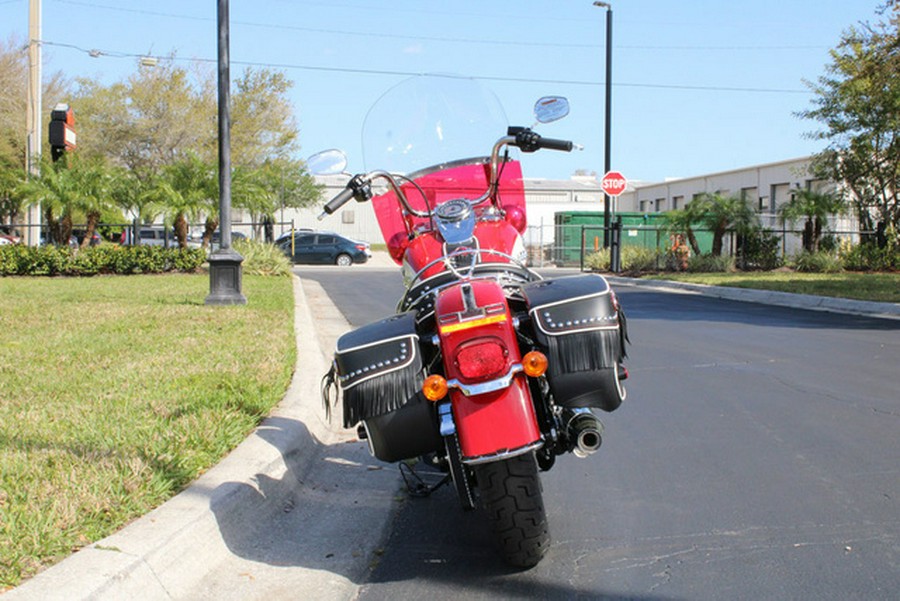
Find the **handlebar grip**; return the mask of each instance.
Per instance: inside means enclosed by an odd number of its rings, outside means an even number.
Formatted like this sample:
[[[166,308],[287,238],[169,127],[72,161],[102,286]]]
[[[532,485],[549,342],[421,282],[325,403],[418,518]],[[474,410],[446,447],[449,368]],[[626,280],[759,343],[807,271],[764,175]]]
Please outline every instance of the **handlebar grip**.
[[[553,139],[541,137],[538,143],[541,148],[569,152],[572,150],[574,145],[572,141],[557,139]]]
[[[354,196],[354,192],[351,188],[347,187],[326,204],[323,209],[325,214],[331,215],[346,203]]]

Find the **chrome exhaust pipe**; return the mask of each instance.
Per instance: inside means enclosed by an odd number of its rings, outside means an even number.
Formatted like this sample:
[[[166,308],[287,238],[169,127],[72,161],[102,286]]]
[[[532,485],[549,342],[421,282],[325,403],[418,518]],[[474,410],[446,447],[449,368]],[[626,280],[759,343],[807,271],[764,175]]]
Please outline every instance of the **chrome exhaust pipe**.
[[[594,453],[599,449],[602,443],[603,424],[588,408],[568,409],[565,414],[567,423],[566,428],[569,438],[573,445],[572,451],[577,457],[582,458]]]

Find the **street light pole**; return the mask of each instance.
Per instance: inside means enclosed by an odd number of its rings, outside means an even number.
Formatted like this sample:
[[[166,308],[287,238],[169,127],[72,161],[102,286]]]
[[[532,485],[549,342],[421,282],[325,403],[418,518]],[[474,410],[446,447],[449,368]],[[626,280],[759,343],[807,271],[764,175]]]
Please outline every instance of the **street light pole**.
[[[230,100],[229,7],[228,0],[217,0],[218,50],[218,134],[219,156],[219,187],[220,197],[219,210],[220,248],[213,252],[208,259],[210,270],[210,293],[205,300],[206,305],[242,305],[247,303],[247,299],[242,293],[242,256],[231,248],[231,164],[230,141]]]
[[[605,109],[604,174],[611,172],[611,112],[612,90],[611,82],[612,76],[612,7],[608,2],[596,1],[592,5],[606,9],[606,57],[605,92]],[[604,192],[604,248],[608,248],[610,243],[611,207],[611,200],[609,195]]]

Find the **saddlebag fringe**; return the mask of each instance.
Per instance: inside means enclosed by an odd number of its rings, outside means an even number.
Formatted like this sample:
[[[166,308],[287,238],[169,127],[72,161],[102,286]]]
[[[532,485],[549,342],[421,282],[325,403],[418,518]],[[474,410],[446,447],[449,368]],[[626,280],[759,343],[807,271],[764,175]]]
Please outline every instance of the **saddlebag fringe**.
[[[361,327],[343,335],[338,340],[332,369],[326,377],[322,390],[339,389],[342,398],[344,427],[349,428],[362,421],[398,410],[418,391],[422,381],[422,363],[415,326],[415,312],[405,312]],[[322,393],[329,407],[336,402],[337,394],[333,401],[331,394]]]
[[[561,374],[596,370],[615,366],[624,357],[624,344],[619,328],[568,334],[563,336],[547,336],[547,345],[550,374],[551,378]]]
[[[350,388],[343,390],[343,424],[345,428],[349,428],[361,421],[373,417],[389,413],[400,408],[419,391],[421,377],[421,367],[414,362],[405,367],[356,384]]]
[[[320,390],[326,415],[326,419],[331,422],[332,407],[337,403],[340,396],[340,389],[336,382],[337,372],[337,366],[335,362],[332,362],[332,365],[328,372],[323,376],[320,386]]]

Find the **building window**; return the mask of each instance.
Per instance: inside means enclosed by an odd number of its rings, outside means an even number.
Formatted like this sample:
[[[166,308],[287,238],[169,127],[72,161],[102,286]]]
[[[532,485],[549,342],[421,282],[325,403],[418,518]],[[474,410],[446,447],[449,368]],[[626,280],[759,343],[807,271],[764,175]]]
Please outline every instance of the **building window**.
[[[747,188],[742,188],[740,194],[740,198],[749,204],[756,205],[758,201],[758,189],[755,187],[749,187]]]
[[[655,202],[655,211],[657,212],[661,212],[664,210],[665,206],[665,198],[657,198]]]
[[[674,196],[672,200],[672,209],[677,210],[683,208],[684,204],[684,196]]]
[[[789,182],[782,184],[777,184],[772,186],[771,199],[768,208],[770,212],[775,213],[779,207],[789,202],[791,198],[791,190]]]
[[[639,204],[639,211],[643,213],[646,213],[648,209],[649,201],[647,200],[641,200]]]

